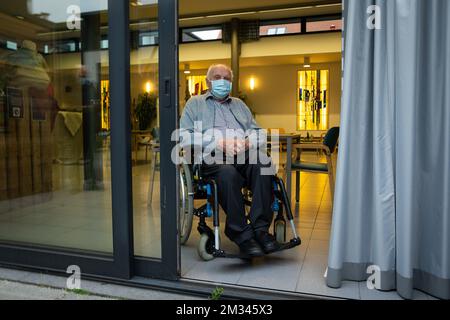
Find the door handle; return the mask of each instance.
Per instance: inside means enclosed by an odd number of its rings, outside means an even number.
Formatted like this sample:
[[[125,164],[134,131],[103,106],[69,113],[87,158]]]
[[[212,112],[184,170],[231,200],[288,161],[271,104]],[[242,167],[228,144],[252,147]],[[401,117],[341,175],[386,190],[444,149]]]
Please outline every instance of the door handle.
[[[164,107],[166,108],[170,108],[171,106],[171,101],[170,97],[171,91],[171,82],[172,82],[170,77],[165,77],[163,81],[164,85],[163,96],[164,94]]]

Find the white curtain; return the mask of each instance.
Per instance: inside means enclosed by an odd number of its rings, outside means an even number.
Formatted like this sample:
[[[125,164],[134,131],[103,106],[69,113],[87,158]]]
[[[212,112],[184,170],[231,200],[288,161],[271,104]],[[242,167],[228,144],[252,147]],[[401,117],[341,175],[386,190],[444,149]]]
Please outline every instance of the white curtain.
[[[450,299],[450,0],[344,0],[345,37],[341,132],[327,282],[330,287],[339,287],[342,280],[364,281],[375,270],[379,277],[379,290],[396,290],[401,296],[411,299],[414,287],[440,298]]]

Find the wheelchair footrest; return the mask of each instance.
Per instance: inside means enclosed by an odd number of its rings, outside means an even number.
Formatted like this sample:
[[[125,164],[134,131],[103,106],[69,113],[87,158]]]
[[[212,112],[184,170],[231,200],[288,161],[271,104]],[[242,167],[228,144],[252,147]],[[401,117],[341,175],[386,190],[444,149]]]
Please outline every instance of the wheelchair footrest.
[[[215,258],[225,258],[238,259],[242,259],[247,260],[255,258],[256,257],[252,257],[241,254],[228,254],[223,250],[216,250],[212,253]],[[290,242],[286,243],[280,244],[279,248],[274,252],[272,253],[280,252],[282,251],[291,249],[300,245],[301,245],[301,240],[299,237],[291,240]]]
[[[283,250],[288,250],[301,245],[301,240],[298,236],[297,238],[295,238],[286,243],[280,244],[280,245],[279,249],[274,252],[276,252],[285,251]]]
[[[229,254],[222,250],[216,250],[213,254],[214,257],[217,258],[224,258],[237,259],[241,259],[248,260],[253,258],[251,257],[240,254]]]

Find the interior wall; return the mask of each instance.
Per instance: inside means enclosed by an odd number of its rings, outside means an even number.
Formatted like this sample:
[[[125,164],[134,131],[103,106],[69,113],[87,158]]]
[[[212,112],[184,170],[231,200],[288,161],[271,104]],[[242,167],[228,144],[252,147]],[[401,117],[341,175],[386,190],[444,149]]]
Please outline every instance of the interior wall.
[[[2,58],[10,53],[12,52],[6,49],[0,48],[0,58]]]
[[[301,35],[267,38],[262,38],[260,41],[242,44],[242,59],[253,58],[268,59],[270,65],[270,58],[297,55],[299,64],[285,64],[251,67],[241,67],[241,89],[248,97],[248,103],[256,114],[256,118],[262,127],[279,127],[291,132],[296,131],[296,100],[297,72],[300,68],[303,55],[316,55],[341,52],[341,33],[324,33],[322,34]],[[77,73],[80,67],[80,53],[66,54],[47,56],[48,63],[60,87],[56,88],[57,96],[64,97],[59,103],[64,106],[80,105],[80,98],[75,95],[79,90]],[[131,98],[136,100],[139,93],[144,93],[146,81],[150,81],[153,90],[157,90],[158,86],[156,70],[158,57],[157,47],[146,47],[131,51]],[[218,40],[212,42],[180,44],[180,63],[187,62],[194,66],[196,62],[201,62],[201,68],[217,61],[228,61],[231,55],[229,44],[224,44]],[[326,68],[330,70],[330,111],[329,115],[330,127],[339,125],[341,83],[341,70],[340,61],[319,65],[312,64],[314,68]],[[108,50],[101,50],[103,79],[108,79]],[[184,106],[185,78],[184,73],[180,71],[180,112]],[[252,93],[247,86],[250,76],[256,77],[256,88]],[[193,75],[206,73],[205,69],[191,71]],[[73,95],[64,91],[73,89]]]
[[[299,55],[309,55],[331,53],[340,53],[342,38],[339,32],[327,33],[305,35],[294,35],[262,38],[258,41],[246,43],[242,44],[242,58],[282,56]],[[231,53],[230,44],[225,44],[220,41],[213,41],[209,42],[201,42],[180,44],[179,57],[180,62],[187,62],[198,61],[231,59]],[[80,64],[80,53],[66,53],[47,56],[48,63],[50,68],[59,70],[77,68]],[[152,46],[140,48],[131,52],[131,64],[135,66],[140,66],[158,63],[158,48]],[[102,66],[106,68],[109,66],[108,55],[108,50],[101,50],[101,57]]]
[[[342,34],[339,32],[334,32],[330,33],[305,34],[301,35],[290,35],[282,37],[264,37],[257,41],[242,44],[242,50],[241,57],[243,58],[259,56],[278,56],[301,55],[308,55],[330,53],[340,53],[342,46]]]
[[[296,123],[297,105],[297,87],[298,71],[304,69],[297,65],[275,65],[272,66],[244,67],[240,69],[240,75],[241,79],[240,84],[241,92],[247,96],[247,104],[256,115],[256,120],[261,127],[266,128],[283,128],[288,132],[293,132],[297,131]],[[339,126],[340,120],[341,76],[341,67],[340,62],[312,65],[312,69],[326,69],[330,70],[329,123],[330,127]],[[185,103],[186,77],[185,73],[180,72],[180,105],[182,110]],[[207,70],[195,70],[191,75],[205,75]],[[250,78],[255,78],[255,88],[252,92],[250,88]]]
[[[283,128],[288,132],[293,132],[297,131],[296,119],[297,111],[297,87],[298,71],[304,69],[297,65],[284,65],[280,66],[274,66],[250,68],[243,68],[241,72],[241,85],[242,91],[246,93],[248,97],[248,104],[256,114],[256,119],[260,126],[267,128]],[[340,118],[341,76],[341,71],[340,62],[333,63],[312,65],[312,69],[330,69],[329,127],[339,126]],[[250,87],[250,77],[255,77],[255,89],[251,92]]]

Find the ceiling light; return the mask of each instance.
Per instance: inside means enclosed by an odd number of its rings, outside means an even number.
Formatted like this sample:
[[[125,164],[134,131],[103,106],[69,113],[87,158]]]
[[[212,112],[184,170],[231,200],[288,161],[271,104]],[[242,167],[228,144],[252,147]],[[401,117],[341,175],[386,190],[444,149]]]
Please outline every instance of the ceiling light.
[[[16,18],[20,20],[24,20],[25,18],[24,17],[20,15],[16,15]]]
[[[302,10],[315,8],[312,6],[306,6],[304,7],[294,7],[290,8],[274,9],[270,9],[257,11],[260,13],[264,13],[277,12],[285,11]]]
[[[207,15],[206,18],[213,18],[222,17],[233,16],[244,15],[255,14],[258,12],[256,11],[252,11],[248,12],[241,12],[225,14]]]
[[[191,74],[190,66],[189,64],[185,64],[184,67],[184,74]]]
[[[343,5],[340,3],[332,3],[330,4],[317,5],[309,6],[301,6],[282,8],[265,9],[261,10],[251,11],[233,12],[221,14],[215,14],[204,16],[193,16],[181,17],[178,21],[184,21],[211,18],[226,17],[231,16],[248,15],[262,13],[267,13],[287,11],[303,10],[310,9],[328,7],[340,7]]]
[[[328,4],[316,5],[313,7],[319,8],[328,7],[341,6],[341,4],[337,3],[333,4]]]
[[[303,67],[305,68],[309,68],[311,67],[310,58],[311,57],[305,57],[304,59],[304,63]]]
[[[204,19],[207,17],[203,16],[199,16],[197,17],[192,17],[180,18],[179,21],[186,21],[193,20]]]
[[[221,29],[213,29],[215,30],[210,30],[198,31],[192,32],[192,34],[201,40],[205,41],[208,40],[215,40],[219,39],[219,37],[222,31]]]

